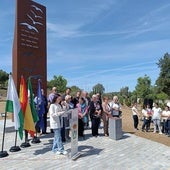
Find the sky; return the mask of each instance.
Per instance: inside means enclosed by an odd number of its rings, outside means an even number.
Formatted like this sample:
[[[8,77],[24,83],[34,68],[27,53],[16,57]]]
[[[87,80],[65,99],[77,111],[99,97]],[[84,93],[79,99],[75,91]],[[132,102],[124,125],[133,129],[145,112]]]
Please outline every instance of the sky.
[[[47,76],[48,80],[52,80],[54,75],[58,76],[61,75],[68,81],[68,86],[75,85],[86,91],[91,91],[93,86],[99,83],[103,85],[106,92],[118,91],[124,87],[129,87],[130,92],[134,90],[137,83],[137,79],[146,75],[150,77],[153,85],[158,77],[160,71],[156,63],[170,50],[170,0],[82,0],[35,0],[46,7],[47,13]],[[0,68],[8,73],[12,71],[12,49],[14,33],[14,29],[16,0],[0,0]]]

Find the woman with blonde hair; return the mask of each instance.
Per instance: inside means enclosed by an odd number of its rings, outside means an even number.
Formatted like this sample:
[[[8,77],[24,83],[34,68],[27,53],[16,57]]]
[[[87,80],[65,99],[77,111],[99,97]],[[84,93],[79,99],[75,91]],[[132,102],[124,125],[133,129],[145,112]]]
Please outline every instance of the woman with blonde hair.
[[[110,103],[111,113],[113,117],[118,117],[119,118],[120,117],[121,109],[118,98],[118,96],[114,96],[112,101]]]

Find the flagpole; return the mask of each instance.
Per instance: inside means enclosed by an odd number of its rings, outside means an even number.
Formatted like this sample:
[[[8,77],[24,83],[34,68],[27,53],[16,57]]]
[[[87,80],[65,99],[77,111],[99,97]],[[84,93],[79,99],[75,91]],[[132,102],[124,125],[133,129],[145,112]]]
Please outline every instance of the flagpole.
[[[28,104],[27,102],[28,98],[27,89],[25,81],[23,75],[21,76],[20,85],[20,101],[24,116],[24,122],[25,120],[26,108]],[[24,148],[32,146],[29,144],[28,137],[28,133],[27,129],[28,131],[27,127],[25,130],[24,128],[25,140],[20,146],[20,147]]]
[[[37,128],[36,128],[39,121],[38,119],[38,123],[37,121],[35,127],[36,132],[36,136],[34,136],[31,142],[31,143],[36,144],[36,143],[40,143],[41,141],[38,136],[37,133]],[[33,78],[38,79],[38,82],[41,80],[37,78],[40,78],[42,76],[38,75],[34,75],[36,76],[31,76],[29,77],[30,79]],[[36,107],[36,112],[38,115],[38,107]],[[38,101],[38,97],[37,95],[37,99]],[[37,102],[37,104],[38,104],[38,103]]]
[[[2,158],[8,156],[8,155],[7,151],[2,150],[4,149],[4,145],[5,133],[6,121],[7,113],[5,112],[4,124],[3,133],[2,146],[2,148],[0,152],[0,158]]]
[[[28,134],[27,130],[23,130],[25,131],[25,142],[20,145],[20,147],[24,148],[29,147],[31,146],[28,140]]]
[[[15,145],[11,147],[9,151],[12,152],[17,152],[21,150],[19,146],[16,146],[17,142],[17,134],[18,130],[16,130],[15,141]]]
[[[40,143],[41,142],[37,134],[37,126],[38,122],[36,122],[35,127],[36,132],[35,135],[32,140],[31,143],[36,144],[36,143]],[[39,106],[36,106],[36,109],[38,115],[38,108],[37,107]],[[38,100],[38,96],[37,99]],[[37,102],[38,102],[39,101],[37,101]]]

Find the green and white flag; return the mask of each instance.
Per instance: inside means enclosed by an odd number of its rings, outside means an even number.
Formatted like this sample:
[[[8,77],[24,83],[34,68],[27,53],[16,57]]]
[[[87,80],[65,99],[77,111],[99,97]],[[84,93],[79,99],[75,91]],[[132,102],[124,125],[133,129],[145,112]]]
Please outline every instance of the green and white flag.
[[[34,101],[33,92],[31,83],[31,79],[29,77],[28,82],[28,93],[29,101],[31,109],[33,119],[34,123],[36,123],[40,120],[39,119],[36,109]]]
[[[16,129],[19,133],[20,138],[22,141],[23,135],[23,129],[24,119],[23,114],[21,108],[21,107],[18,96],[15,85],[13,80],[12,75],[9,75],[8,87],[7,94],[6,107],[5,111],[8,112],[10,112],[14,114],[14,121],[15,131]]]

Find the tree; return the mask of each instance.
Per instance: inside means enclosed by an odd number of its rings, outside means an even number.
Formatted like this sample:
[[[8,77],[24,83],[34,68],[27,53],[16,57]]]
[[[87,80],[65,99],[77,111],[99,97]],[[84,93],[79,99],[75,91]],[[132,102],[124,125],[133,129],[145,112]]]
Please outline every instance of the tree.
[[[128,93],[129,87],[122,87],[120,90],[120,95],[124,97],[122,98],[127,98],[129,95],[129,91]]]
[[[166,93],[162,92],[157,94],[157,99],[160,100],[165,101],[168,97],[168,95]]]
[[[56,76],[53,77],[53,80],[49,81],[47,85],[49,89],[50,87],[50,89],[55,86],[56,88],[57,86],[57,91],[60,93],[64,93],[66,89],[67,81],[64,77],[63,79],[63,76],[59,75],[58,77]]]
[[[82,90],[80,88],[74,85],[74,86],[69,87],[71,88],[71,94],[74,95],[77,93],[75,92]]]
[[[170,54],[167,53],[163,56],[165,57],[160,58],[159,62],[157,64],[160,69],[160,73],[158,79],[156,80],[156,84],[158,87],[160,91],[160,92],[164,92],[165,93],[170,97]]]
[[[137,84],[135,88],[135,92],[137,96],[137,98],[143,98],[141,99],[147,98],[150,93],[151,95],[151,80],[149,76],[145,75],[144,77],[139,77],[137,80]]]
[[[105,89],[103,85],[99,83],[95,85],[95,87],[94,85],[92,89],[93,93],[93,94],[100,93],[102,95],[104,93]]]
[[[5,84],[8,79],[9,75],[8,73],[2,70],[0,70],[0,87],[5,87]]]

